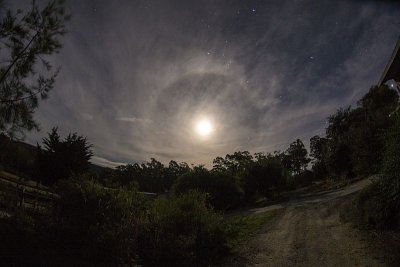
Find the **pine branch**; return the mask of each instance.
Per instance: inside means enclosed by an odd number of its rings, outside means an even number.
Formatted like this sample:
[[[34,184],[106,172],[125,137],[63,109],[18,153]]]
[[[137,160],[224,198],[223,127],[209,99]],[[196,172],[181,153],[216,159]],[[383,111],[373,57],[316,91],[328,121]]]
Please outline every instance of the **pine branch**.
[[[21,57],[26,51],[30,46],[34,40],[39,34],[39,30],[38,32],[36,32],[36,33],[25,47],[17,56],[9,66],[5,72],[3,74],[0,79],[0,83],[2,83],[5,79],[8,74],[12,68]]]

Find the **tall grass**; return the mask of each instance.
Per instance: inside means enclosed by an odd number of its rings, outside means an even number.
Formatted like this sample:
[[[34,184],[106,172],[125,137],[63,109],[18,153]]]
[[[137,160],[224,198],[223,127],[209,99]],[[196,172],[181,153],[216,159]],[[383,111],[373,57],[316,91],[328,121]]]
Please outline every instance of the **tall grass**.
[[[27,265],[59,264],[68,259],[71,265],[76,265],[82,262],[86,265],[101,266],[135,266],[139,265],[148,266],[201,266],[213,264],[228,251],[229,233],[225,227],[222,216],[216,213],[207,203],[205,194],[193,191],[177,196],[167,197],[161,197],[155,200],[148,199],[134,190],[125,188],[108,189],[92,181],[80,181],[76,180],[61,183],[57,190],[60,197],[53,208],[46,213],[39,216],[33,216],[27,213],[7,219],[1,221],[3,227],[0,231],[3,237],[3,242],[14,242],[13,249],[1,248],[7,259],[6,263],[12,265]]]

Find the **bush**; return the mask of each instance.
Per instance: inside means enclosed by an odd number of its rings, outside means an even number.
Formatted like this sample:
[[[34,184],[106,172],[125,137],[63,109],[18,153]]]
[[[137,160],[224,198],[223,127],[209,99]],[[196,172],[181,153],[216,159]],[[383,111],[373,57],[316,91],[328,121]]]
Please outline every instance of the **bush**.
[[[379,183],[379,189],[381,193],[380,201],[383,203],[386,221],[390,222],[387,226],[400,228],[400,153],[400,116],[398,115],[394,117],[394,124],[387,132],[385,136],[386,140],[384,155],[383,154],[382,168]]]
[[[243,179],[244,188],[247,200],[254,201],[260,196],[268,197],[273,198],[275,193],[281,190],[285,186],[286,180],[286,172],[280,160],[276,158],[269,158],[261,163],[255,163],[249,167],[244,176]]]
[[[171,265],[180,266],[213,260],[226,251],[227,238],[222,225],[222,218],[206,205],[206,198],[205,194],[190,192],[181,196],[168,198],[159,198],[151,202],[136,192],[125,189],[107,189],[93,182],[86,182],[78,183],[66,182],[61,185],[59,189],[61,196],[55,211],[56,225],[57,232],[62,232],[60,242],[77,251],[76,257],[101,262],[107,265],[129,265],[141,264],[145,266],[152,265]]]
[[[372,185],[362,190],[355,200],[351,213],[346,217],[360,225],[377,228],[400,228],[400,153],[400,118],[397,117],[393,126],[386,134],[386,145],[382,163],[381,173],[378,180]]]
[[[144,231],[140,236],[140,242],[139,253],[142,258],[144,265],[169,266],[183,266],[209,264],[217,259],[222,255],[227,252],[227,233],[223,226],[223,218],[207,207],[205,194],[193,191],[186,194],[168,199],[158,198],[153,204],[149,212],[149,223]]]
[[[133,189],[121,188],[115,189],[105,188],[95,182],[71,180],[60,182],[57,189],[60,196],[53,209],[39,216],[31,216],[25,212],[17,214],[11,218],[0,220],[0,235],[2,239],[0,247],[0,257],[10,264],[19,266],[34,265],[59,266],[62,262],[67,266],[137,266],[138,264],[146,266],[160,265],[167,266],[184,266],[196,264],[210,264],[227,252],[228,234],[223,225],[223,218],[207,206],[205,193],[191,192],[170,198],[160,197],[155,200],[148,199]]]
[[[378,182],[371,185],[365,188],[356,196],[354,200],[346,205],[344,210],[341,211],[341,218],[347,221],[350,221],[361,227],[383,227],[385,224],[385,217],[383,211],[383,206],[380,200],[380,194]]]
[[[306,186],[311,185],[314,178],[314,175],[312,171],[308,170],[305,170],[300,173],[301,174],[296,175],[294,179],[295,179],[297,186]]]
[[[88,260],[101,262],[112,265],[123,264],[132,265],[136,262],[138,245],[137,241],[139,232],[146,219],[147,202],[144,196],[139,194],[135,191],[131,191],[123,188],[113,189],[105,188],[98,184],[90,181],[77,182],[77,181],[61,182],[58,187],[58,191],[60,198],[57,202],[52,214],[52,218],[53,228],[58,239],[58,244],[62,244],[66,248],[72,248],[68,253],[76,257]]]
[[[208,199],[211,204],[218,210],[223,210],[237,206],[240,202],[242,194],[241,190],[235,178],[224,172],[209,171],[203,167],[195,167],[193,170],[179,177],[175,183],[173,188],[176,193],[181,194],[192,190],[196,190],[208,194],[209,198]]]

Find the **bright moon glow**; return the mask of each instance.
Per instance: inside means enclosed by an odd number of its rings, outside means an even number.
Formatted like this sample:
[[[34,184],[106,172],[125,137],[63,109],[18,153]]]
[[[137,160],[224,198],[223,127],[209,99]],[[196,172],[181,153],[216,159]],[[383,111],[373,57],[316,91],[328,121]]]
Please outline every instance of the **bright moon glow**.
[[[207,120],[206,119],[202,119],[204,120],[199,121],[196,126],[196,130],[198,134],[205,137],[209,135],[210,135],[213,130],[212,124]]]

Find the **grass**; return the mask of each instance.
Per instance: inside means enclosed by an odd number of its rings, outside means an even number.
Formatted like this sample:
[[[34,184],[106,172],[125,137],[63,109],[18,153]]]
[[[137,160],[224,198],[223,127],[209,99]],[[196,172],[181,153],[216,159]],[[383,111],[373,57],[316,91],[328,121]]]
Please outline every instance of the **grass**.
[[[231,239],[229,244],[232,249],[246,243],[261,229],[263,225],[272,219],[279,212],[276,210],[275,210],[265,212],[246,215],[239,215],[227,218],[226,221],[227,226],[231,228],[232,232],[234,232],[235,237]]]

